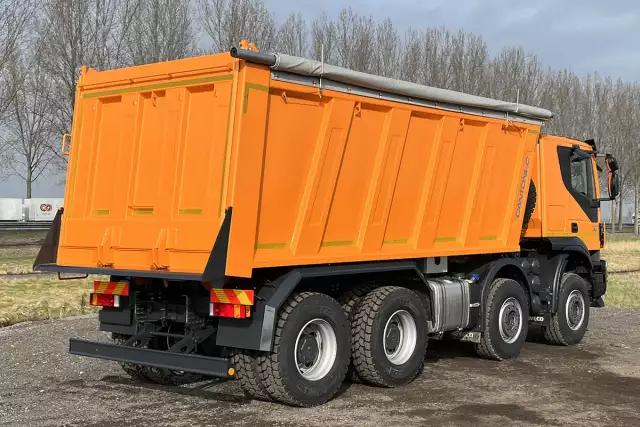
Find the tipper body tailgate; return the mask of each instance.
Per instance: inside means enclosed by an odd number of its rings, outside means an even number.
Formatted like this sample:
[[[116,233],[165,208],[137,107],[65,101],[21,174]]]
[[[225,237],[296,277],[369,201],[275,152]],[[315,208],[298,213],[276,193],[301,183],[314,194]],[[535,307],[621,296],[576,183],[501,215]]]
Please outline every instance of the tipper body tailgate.
[[[237,62],[227,54],[190,59],[102,72],[88,70],[83,73],[78,88],[66,186],[65,203],[58,257],[59,265],[97,267],[139,270],[165,270],[200,273],[207,261],[227,207],[231,138]]]

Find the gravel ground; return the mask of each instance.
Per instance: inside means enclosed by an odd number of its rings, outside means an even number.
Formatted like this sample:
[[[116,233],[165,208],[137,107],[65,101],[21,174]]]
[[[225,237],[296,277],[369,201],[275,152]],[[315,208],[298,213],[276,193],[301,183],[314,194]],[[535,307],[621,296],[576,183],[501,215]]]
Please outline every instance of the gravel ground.
[[[399,389],[383,389],[348,383],[338,397],[322,407],[303,409],[246,400],[235,382],[210,381],[187,387],[165,387],[129,380],[116,363],[67,355],[68,337],[107,340],[107,335],[98,332],[95,316],[18,325],[0,330],[0,426],[193,426],[197,425],[298,426],[450,426],[640,426],[640,311],[617,309],[601,309],[593,311],[589,333],[581,345],[567,348],[538,344],[535,333],[517,360],[505,362],[491,362],[474,357],[467,344],[440,342],[431,344],[423,374],[410,385]]]

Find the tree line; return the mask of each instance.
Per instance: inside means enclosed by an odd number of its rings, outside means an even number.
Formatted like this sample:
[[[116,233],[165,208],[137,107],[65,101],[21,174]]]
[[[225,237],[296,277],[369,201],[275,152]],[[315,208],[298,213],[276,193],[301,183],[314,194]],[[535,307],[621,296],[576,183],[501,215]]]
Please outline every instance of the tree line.
[[[66,159],[60,151],[60,135],[70,132],[79,69],[83,64],[101,70],[225,51],[243,39],[251,40],[263,51],[275,51],[312,58],[356,70],[472,94],[544,107],[556,113],[554,119],[544,127],[544,132],[582,139],[595,138],[600,149],[615,154],[620,162],[622,198],[636,200],[640,187],[640,84],[593,73],[580,75],[569,69],[553,69],[543,64],[540,58],[518,46],[506,47],[496,55],[490,55],[487,43],[481,36],[461,30],[455,31],[440,27],[402,30],[390,19],[378,20],[345,7],[337,16],[322,15],[307,19],[300,13],[278,18],[259,0],[0,0],[0,158],[3,162],[0,174],[19,176],[25,183],[26,197],[31,197],[32,183],[66,167]],[[622,208],[616,212],[620,223]]]

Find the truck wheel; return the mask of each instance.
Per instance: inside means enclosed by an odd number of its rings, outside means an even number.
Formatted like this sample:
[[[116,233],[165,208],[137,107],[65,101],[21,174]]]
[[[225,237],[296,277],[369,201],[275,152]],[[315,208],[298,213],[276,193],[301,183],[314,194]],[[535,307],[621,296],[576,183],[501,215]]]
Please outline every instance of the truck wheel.
[[[353,328],[353,315],[355,309],[366,294],[375,289],[376,285],[371,283],[366,283],[364,284],[358,285],[341,294],[338,300],[348,318],[349,322]],[[353,382],[360,380],[351,361],[346,377],[346,379]]]
[[[525,290],[517,281],[510,279],[496,279],[491,285],[486,299],[483,323],[483,331],[481,342],[475,345],[476,353],[482,357],[495,360],[503,360],[517,357],[525,343],[528,331],[529,308],[527,296]]]
[[[274,337],[274,343],[272,352],[260,358],[259,370],[261,379],[269,394],[273,399],[289,405],[309,407],[324,403],[333,397],[343,383],[349,363],[350,347],[349,322],[341,306],[332,298],[323,294],[311,292],[293,294],[280,310]]]
[[[587,328],[590,314],[589,295],[586,283],[584,279],[575,273],[564,273],[559,291],[558,310],[552,316],[550,325],[543,328],[545,339],[552,344],[568,346],[579,343],[583,338]]]
[[[164,385],[182,385],[197,382],[203,379],[204,375],[179,371],[174,371],[169,369],[146,366],[128,363],[120,363],[122,369],[133,378],[144,381],[148,381]],[[113,339],[118,344],[123,344],[130,336],[114,334]],[[163,349],[156,346],[150,346],[150,348],[159,349]]]
[[[255,354],[248,350],[237,350],[233,358],[237,378],[245,395],[251,398],[266,401],[272,401],[259,375],[257,358]]]
[[[412,381],[422,369],[427,345],[427,318],[424,306],[418,295],[409,289],[392,286],[387,286],[373,290],[363,298],[354,314],[352,325],[352,354],[354,368],[361,379],[375,385],[386,387],[392,387],[404,385]]]

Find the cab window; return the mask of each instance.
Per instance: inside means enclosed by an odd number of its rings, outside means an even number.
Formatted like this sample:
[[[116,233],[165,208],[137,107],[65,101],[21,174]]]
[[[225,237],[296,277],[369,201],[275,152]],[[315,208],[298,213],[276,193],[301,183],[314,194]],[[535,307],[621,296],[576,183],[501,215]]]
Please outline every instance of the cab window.
[[[578,192],[589,198],[594,198],[594,191],[592,167],[592,162],[591,158],[584,158],[572,153],[571,160],[571,187]]]

